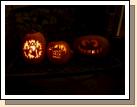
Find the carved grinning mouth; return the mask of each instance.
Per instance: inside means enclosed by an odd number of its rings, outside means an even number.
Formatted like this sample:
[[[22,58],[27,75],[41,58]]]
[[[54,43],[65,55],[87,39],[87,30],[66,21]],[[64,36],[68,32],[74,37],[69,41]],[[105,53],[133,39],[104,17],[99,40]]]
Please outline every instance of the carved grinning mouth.
[[[96,54],[100,54],[102,52],[102,48],[94,49],[87,49],[89,50],[85,49],[84,49],[79,46],[79,50],[84,54],[95,55]]]
[[[100,54],[102,52],[102,48],[98,48],[101,46],[97,43],[99,42],[97,41],[93,39],[94,40],[85,40],[81,41],[81,42],[78,48],[81,52],[81,53],[85,54],[90,55]]]
[[[53,53],[52,57],[58,59],[62,58],[61,57],[61,50],[54,50]]]
[[[51,48],[49,48],[50,52],[52,50],[53,51],[52,54],[52,58],[54,58],[58,59],[62,58],[62,55],[67,53],[65,52],[67,51],[65,46],[61,44],[58,45],[55,45]]]

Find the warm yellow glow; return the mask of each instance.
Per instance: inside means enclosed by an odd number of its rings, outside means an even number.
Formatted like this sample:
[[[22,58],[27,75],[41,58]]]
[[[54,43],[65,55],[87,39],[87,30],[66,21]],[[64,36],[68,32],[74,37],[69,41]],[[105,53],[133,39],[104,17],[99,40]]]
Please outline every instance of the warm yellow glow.
[[[66,54],[67,53],[67,49],[66,49],[65,45],[61,44],[56,44],[58,45],[55,45],[51,48],[48,49],[54,51],[52,53],[52,57],[55,58],[59,59],[62,58],[62,54]]]
[[[35,59],[39,58],[42,54],[42,45],[39,41],[33,40],[29,40],[24,43],[24,47],[23,48],[25,57],[29,58],[30,59]]]
[[[95,50],[92,50],[92,54],[95,54]]]
[[[54,50],[53,53],[53,58],[55,58],[60,59],[61,57],[61,50]]]

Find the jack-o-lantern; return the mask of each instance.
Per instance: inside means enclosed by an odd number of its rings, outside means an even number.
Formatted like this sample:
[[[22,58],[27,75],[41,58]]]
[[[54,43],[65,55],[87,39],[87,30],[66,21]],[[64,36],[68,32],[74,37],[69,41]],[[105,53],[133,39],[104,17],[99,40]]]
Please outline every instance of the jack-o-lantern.
[[[55,63],[59,64],[63,64],[69,61],[69,60],[71,56],[71,51],[69,45],[64,41],[59,41],[55,42],[51,42],[48,44],[47,53],[49,60]]]
[[[74,45],[78,52],[80,52],[82,54],[92,56],[104,56],[108,53],[109,47],[109,43],[107,39],[103,37],[96,35],[98,36],[93,35],[95,36],[90,35],[88,36],[83,36],[77,39],[76,40],[74,44]]]
[[[46,48],[45,46],[46,44],[44,36],[39,32],[33,32],[35,33],[30,33],[26,35],[23,41],[23,47],[22,47],[24,59],[29,62],[34,63],[35,63],[39,62],[43,60],[45,55],[45,48]]]

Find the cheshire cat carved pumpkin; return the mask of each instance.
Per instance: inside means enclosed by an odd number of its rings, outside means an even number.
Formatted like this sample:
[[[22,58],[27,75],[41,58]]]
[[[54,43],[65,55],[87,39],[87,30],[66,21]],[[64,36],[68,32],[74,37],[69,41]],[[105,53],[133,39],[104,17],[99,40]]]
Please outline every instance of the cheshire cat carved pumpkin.
[[[62,41],[58,41],[56,42],[51,42],[48,44],[47,53],[49,60],[55,63],[59,64],[63,64],[69,61],[69,60],[71,56],[71,51],[69,46],[66,42]]]
[[[24,59],[29,62],[34,63],[35,63],[39,62],[43,60],[45,55],[45,46],[46,44],[44,36],[39,32],[34,32],[36,33],[30,33],[26,35],[23,41],[23,47],[22,47]]]
[[[92,36],[84,36],[77,39],[76,40],[74,44],[74,46],[78,52],[80,52],[82,54],[92,56],[104,56],[108,53],[109,49],[109,43],[107,39],[103,37],[99,36],[94,36],[90,35]]]

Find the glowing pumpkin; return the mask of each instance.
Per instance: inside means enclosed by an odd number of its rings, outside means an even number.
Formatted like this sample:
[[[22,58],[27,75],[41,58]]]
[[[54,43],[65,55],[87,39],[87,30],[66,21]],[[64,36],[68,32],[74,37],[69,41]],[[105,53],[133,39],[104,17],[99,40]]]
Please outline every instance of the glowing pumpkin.
[[[48,45],[47,52],[49,60],[55,63],[61,64],[64,63],[68,62],[71,56],[71,51],[69,46],[66,42],[62,41],[59,41],[55,42],[50,42]]]
[[[22,47],[24,59],[33,63],[36,63],[42,61],[45,55],[45,45],[46,45],[44,36],[39,32],[34,32],[36,33],[31,33],[26,35],[23,41],[23,49]]]
[[[74,44],[74,45],[78,52],[80,52],[82,54],[92,56],[104,56],[108,53],[109,47],[109,43],[107,39],[103,37],[99,36],[94,36],[90,35],[92,36],[84,36],[77,39],[76,40]]]

